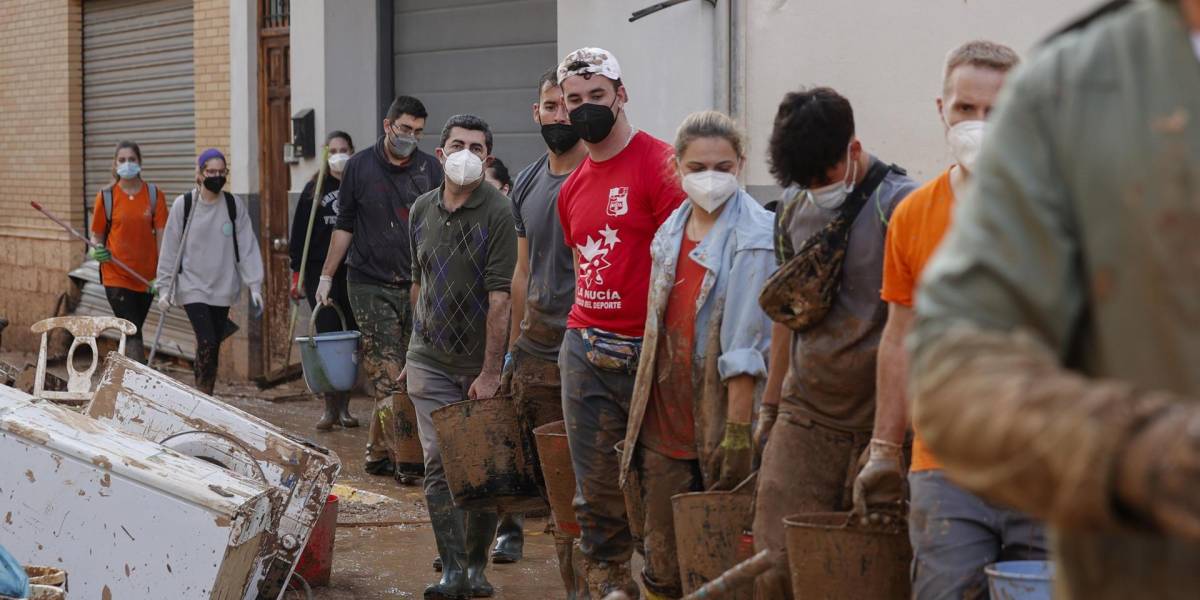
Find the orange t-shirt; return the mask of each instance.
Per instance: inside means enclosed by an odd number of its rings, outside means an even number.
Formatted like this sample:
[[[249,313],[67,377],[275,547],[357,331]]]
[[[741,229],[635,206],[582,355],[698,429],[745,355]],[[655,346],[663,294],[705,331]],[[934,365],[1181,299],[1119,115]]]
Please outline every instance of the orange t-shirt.
[[[153,225],[150,218],[149,186],[144,183],[135,195],[129,196],[119,185],[113,186],[112,224],[105,245],[111,254],[149,281],[155,278],[157,266],[158,248],[154,230],[165,229],[168,214],[163,191],[158,189]],[[105,287],[117,287],[140,292],[148,291],[145,285],[135,279],[122,269],[110,262],[101,265],[101,278]],[[98,236],[104,236],[106,225],[102,192],[97,192],[91,230]]]
[[[889,222],[885,249],[884,268],[881,297],[884,301],[907,307],[913,307],[917,283],[922,271],[948,229],[955,197],[950,180],[950,169],[915,190],[898,205]],[[941,468],[940,464],[925,445],[915,428],[910,471],[914,472]]]
[[[668,299],[659,335],[653,382],[643,424],[641,443],[651,450],[675,459],[688,460],[697,458],[695,435],[693,368],[696,304],[702,282],[707,270],[688,256],[699,244],[683,235],[674,285]]]

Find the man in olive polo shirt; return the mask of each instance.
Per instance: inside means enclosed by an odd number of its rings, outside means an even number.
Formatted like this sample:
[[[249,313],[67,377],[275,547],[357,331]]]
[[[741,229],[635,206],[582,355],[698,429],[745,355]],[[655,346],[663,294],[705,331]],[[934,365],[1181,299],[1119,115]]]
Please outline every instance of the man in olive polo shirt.
[[[444,185],[416,199],[409,217],[415,314],[406,367],[407,388],[417,413],[418,428],[425,459],[425,495],[443,568],[441,581],[426,588],[424,598],[455,598],[490,596],[493,591],[484,574],[497,525],[497,514],[459,510],[453,504],[441,459],[440,446],[431,416],[435,409],[461,400],[493,397],[499,388],[509,320],[511,279],[516,261],[516,237],[510,201],[494,186],[484,185],[483,172],[492,159],[493,136],[486,122],[474,115],[455,115],[445,125],[437,155],[445,169]]]

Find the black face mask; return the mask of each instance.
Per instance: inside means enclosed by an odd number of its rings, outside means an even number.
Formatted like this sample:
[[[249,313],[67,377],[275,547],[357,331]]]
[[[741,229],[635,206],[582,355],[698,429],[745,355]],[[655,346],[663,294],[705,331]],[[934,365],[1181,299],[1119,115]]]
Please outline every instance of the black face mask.
[[[576,131],[572,125],[555,123],[541,125],[541,134],[547,146],[554,154],[559,155],[565,153],[575,147],[581,137]]]
[[[571,111],[569,115],[572,127],[577,134],[585,141],[593,144],[601,142],[609,136],[616,122],[616,114],[611,110],[617,99],[614,99],[613,104],[607,107],[601,104],[586,103]]]
[[[226,183],[226,176],[208,176],[203,179],[203,186],[212,193],[219,193]]]

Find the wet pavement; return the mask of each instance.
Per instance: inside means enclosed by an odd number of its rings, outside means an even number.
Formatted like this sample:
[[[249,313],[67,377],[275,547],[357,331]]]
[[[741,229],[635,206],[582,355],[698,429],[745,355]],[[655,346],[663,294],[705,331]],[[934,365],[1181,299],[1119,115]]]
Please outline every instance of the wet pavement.
[[[402,486],[389,477],[372,476],[364,472],[362,461],[372,403],[369,398],[358,396],[351,401],[351,413],[363,423],[359,428],[317,432],[312,426],[321,416],[323,405],[320,399],[277,401],[263,400],[253,387],[220,383],[216,394],[237,407],[335,451],[342,460],[342,470],[337,483],[384,496],[363,502],[348,502],[340,506],[331,582],[328,587],[315,588],[313,597],[322,600],[393,598],[420,598],[424,587],[438,578],[431,565],[436,549],[420,486]],[[497,599],[565,599],[558,572],[552,536],[543,533],[546,523],[545,518],[529,518],[526,522],[525,557],[519,563],[488,566],[488,577],[495,587]],[[270,390],[270,396],[289,397],[288,389],[298,384]],[[287,598],[303,598],[301,593],[289,593]],[[303,391],[302,383],[294,391]]]

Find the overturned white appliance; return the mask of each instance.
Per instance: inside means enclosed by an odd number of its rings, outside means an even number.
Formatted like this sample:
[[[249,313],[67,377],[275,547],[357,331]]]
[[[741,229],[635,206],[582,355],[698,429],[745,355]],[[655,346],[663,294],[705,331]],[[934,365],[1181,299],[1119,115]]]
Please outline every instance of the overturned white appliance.
[[[148,367],[115,353],[110,353],[99,385],[84,414],[113,425],[128,433],[165,445],[185,454],[223,466],[249,477],[263,476],[283,494],[283,503],[274,528],[277,535],[264,569],[257,579],[258,591],[244,598],[276,599],[280,597],[319,516],[341,467],[338,457],[331,451],[294,436],[265,421],[200,392]]]
[[[263,566],[260,558],[271,544],[272,509],[281,501],[275,488],[120,431],[114,427],[25,394],[13,388],[0,386],[0,531],[0,538],[7,550],[22,562],[60,567],[69,573],[71,598],[114,598],[243,599]]]

